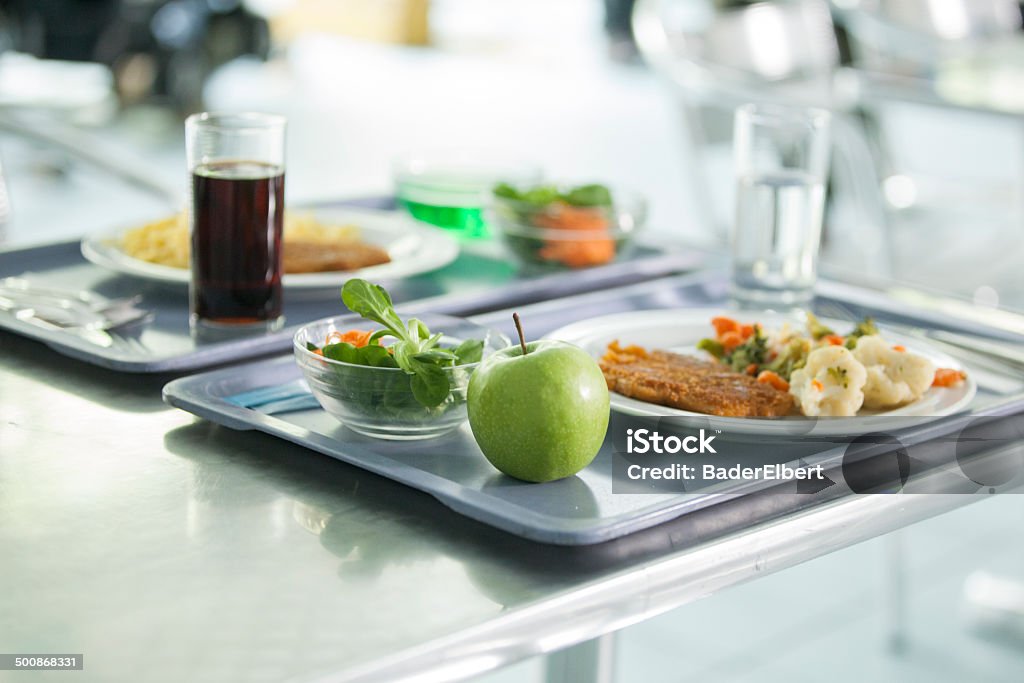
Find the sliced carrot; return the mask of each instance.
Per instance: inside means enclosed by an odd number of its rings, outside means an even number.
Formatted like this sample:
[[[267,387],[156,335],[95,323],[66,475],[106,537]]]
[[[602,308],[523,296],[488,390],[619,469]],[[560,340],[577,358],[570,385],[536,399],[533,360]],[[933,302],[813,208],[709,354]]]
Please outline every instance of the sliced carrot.
[[[896,345],[892,346],[893,351],[901,352],[905,352],[906,348],[902,345]]]
[[[824,386],[820,380],[814,379],[811,383],[815,390],[820,392],[824,390]]]
[[[634,355],[642,358],[646,358],[648,354],[645,348],[637,345],[628,345],[623,347],[618,339],[617,339],[608,344],[608,351],[614,353],[619,354]]]
[[[775,372],[768,370],[764,370],[757,375],[757,382],[767,384],[780,391],[788,391],[790,387],[789,383]]]
[[[722,336],[729,332],[736,332],[741,330],[740,325],[734,320],[730,318],[722,316],[715,317],[710,321],[715,330],[716,339],[717,338],[721,339]]]
[[[958,385],[967,377],[965,371],[949,368],[938,368],[935,372],[932,386],[939,387],[952,387]]]
[[[739,330],[739,331],[744,340],[748,339],[750,337],[754,334],[755,329],[755,325],[741,324]]]
[[[313,349],[313,353],[320,356],[323,356],[323,352],[322,349],[318,348],[317,349]]]
[[[719,337],[719,341],[727,351],[731,350],[742,344],[744,340],[738,331],[733,330],[725,333]]]
[[[745,369],[745,373],[751,376],[758,376],[758,368],[759,366],[755,363],[750,363]]]
[[[822,338],[828,344],[834,346],[844,346],[845,340],[842,336],[833,334],[829,334]]]
[[[620,344],[619,340],[615,340],[608,344],[606,353],[601,360],[609,363],[626,364],[632,363],[647,357],[648,354],[645,348],[635,345],[628,345],[624,347]]]

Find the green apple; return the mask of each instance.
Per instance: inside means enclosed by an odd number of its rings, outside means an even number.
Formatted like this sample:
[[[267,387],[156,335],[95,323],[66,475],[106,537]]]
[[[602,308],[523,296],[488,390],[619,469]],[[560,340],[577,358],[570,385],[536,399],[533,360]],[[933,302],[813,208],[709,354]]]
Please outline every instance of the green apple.
[[[573,475],[588,465],[596,455],[605,437],[609,420],[609,394],[606,381],[596,361],[581,348],[564,342],[544,340],[526,344],[526,352],[518,345],[499,351],[483,361],[473,374],[469,383],[467,396],[469,421],[475,438],[487,459],[501,472],[519,479],[534,482],[550,481]]]

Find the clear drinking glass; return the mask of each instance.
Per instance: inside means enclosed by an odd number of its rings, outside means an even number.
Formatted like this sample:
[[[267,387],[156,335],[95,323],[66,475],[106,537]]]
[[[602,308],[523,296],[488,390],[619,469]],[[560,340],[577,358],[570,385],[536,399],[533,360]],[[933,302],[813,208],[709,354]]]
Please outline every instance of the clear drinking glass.
[[[201,332],[245,332],[278,329],[282,324],[282,235],[284,203],[285,118],[280,116],[254,113],[226,114],[200,113],[186,119],[186,150],[191,179],[190,225],[191,233],[191,262],[190,311],[193,328]]]
[[[736,215],[732,240],[733,262],[732,295],[737,304],[744,307],[781,308],[803,305],[813,297],[824,205],[825,187],[829,166],[831,114],[822,109],[747,104],[736,109],[734,145],[737,186]]]

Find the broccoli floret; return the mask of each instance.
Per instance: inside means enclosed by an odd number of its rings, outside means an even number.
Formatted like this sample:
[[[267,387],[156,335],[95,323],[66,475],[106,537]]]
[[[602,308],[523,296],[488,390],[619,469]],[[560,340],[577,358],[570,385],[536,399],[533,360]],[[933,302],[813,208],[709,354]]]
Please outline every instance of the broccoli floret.
[[[745,372],[746,368],[752,364],[759,368],[765,363],[768,351],[767,344],[767,338],[764,334],[760,325],[755,325],[753,334],[742,343],[735,347],[724,359],[735,372]]]
[[[696,348],[707,352],[717,359],[722,360],[726,354],[724,347],[721,343],[716,340],[709,338],[704,338],[699,341]]]
[[[879,331],[872,317],[865,317],[862,321],[857,324],[851,332],[847,336],[845,346],[849,349],[856,349],[857,341],[860,337],[867,336],[878,335]]]
[[[810,349],[810,343],[805,339],[799,338],[791,339],[787,346],[779,355],[776,359],[769,364],[767,369],[771,370],[788,381],[794,371],[805,366]]]
[[[820,340],[826,336],[834,334],[833,330],[827,326],[821,323],[813,313],[807,312],[806,316],[807,320],[807,329],[812,338],[816,341]]]

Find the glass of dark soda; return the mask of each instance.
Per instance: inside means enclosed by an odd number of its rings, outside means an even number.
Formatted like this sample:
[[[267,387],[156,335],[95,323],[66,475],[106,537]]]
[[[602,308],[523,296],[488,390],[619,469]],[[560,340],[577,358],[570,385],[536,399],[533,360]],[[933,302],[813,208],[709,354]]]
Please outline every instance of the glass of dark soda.
[[[186,119],[186,151],[191,178],[190,193],[191,267],[190,308],[192,328],[199,332],[266,331],[278,329],[282,326],[282,234],[284,210],[285,117],[258,113],[199,113]]]

